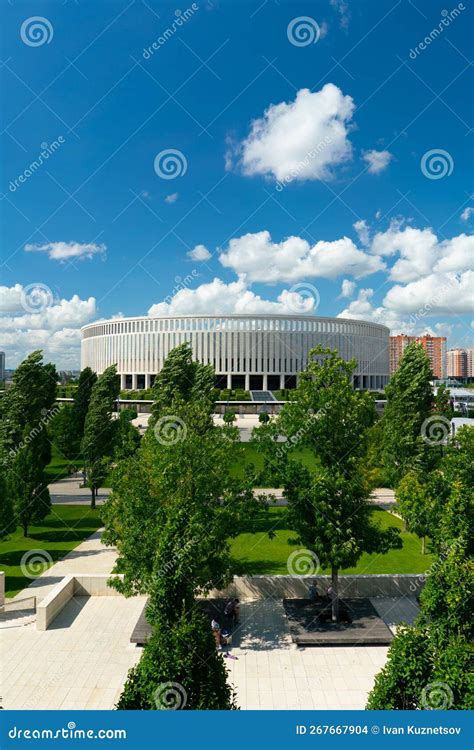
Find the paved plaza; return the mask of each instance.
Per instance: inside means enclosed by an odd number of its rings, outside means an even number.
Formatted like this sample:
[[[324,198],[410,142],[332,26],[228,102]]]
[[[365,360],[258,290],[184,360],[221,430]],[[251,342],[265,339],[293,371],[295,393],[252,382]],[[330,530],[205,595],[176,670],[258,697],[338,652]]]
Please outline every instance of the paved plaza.
[[[37,631],[34,615],[6,619],[0,626],[0,642],[2,669],[0,691],[5,709],[112,709],[117,701],[129,669],[139,660],[143,649],[129,643],[130,635],[144,605],[145,597],[124,598],[120,596],[73,597],[45,632]],[[378,672],[386,660],[387,648],[378,646],[324,647],[297,648],[292,642],[281,600],[269,598],[242,602],[240,619],[226,663],[229,670],[229,681],[236,688],[238,705],[243,709],[362,709]],[[70,574],[111,572],[116,558],[116,550],[101,546],[99,530],[18,594],[17,599],[33,594],[41,601],[64,576]],[[413,620],[417,612],[416,599],[404,597],[397,599],[371,599],[385,623],[394,630],[399,622]]]

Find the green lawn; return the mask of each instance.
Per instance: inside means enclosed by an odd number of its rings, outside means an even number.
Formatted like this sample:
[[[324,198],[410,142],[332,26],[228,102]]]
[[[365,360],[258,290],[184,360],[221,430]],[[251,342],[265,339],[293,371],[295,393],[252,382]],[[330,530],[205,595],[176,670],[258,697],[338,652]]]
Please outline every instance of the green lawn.
[[[39,524],[30,526],[28,538],[24,537],[20,527],[6,539],[0,542],[0,570],[5,571],[7,596],[13,596],[30,583],[31,579],[24,577],[21,568],[21,562],[24,554],[29,550],[43,550],[51,557],[52,563],[59,560],[100,527],[101,523],[98,511],[91,511],[87,506],[73,505],[55,505],[52,512]]]
[[[288,574],[287,563],[289,555],[298,547],[287,543],[297,535],[289,529],[286,520],[286,509],[282,507],[270,507],[267,513],[262,511],[258,519],[255,533],[244,533],[232,540],[231,547],[232,554],[236,562],[236,574],[260,575],[269,574]],[[340,572],[346,574],[425,573],[435,558],[432,554],[421,555],[421,540],[413,534],[402,531],[403,548],[389,551],[386,555],[363,554],[356,568],[350,568]],[[374,519],[383,529],[391,525],[402,529],[402,520],[379,508],[373,508]],[[270,539],[268,535],[270,529],[276,535]],[[320,570],[323,575],[330,572],[326,570]]]
[[[251,443],[240,443],[240,448],[242,453],[231,469],[231,475],[237,478],[242,478],[245,474],[253,466],[257,472],[262,472],[264,466],[263,455],[257,451],[256,447]],[[314,454],[308,449],[294,450],[290,453],[291,458],[299,462],[303,465],[311,469],[316,469],[317,463]],[[282,483],[277,479],[272,479],[272,477],[260,477],[255,486],[262,487],[278,487]]]
[[[52,457],[50,462],[44,471],[48,484],[51,483],[56,482],[66,477],[70,474],[73,463],[61,455],[52,443]],[[76,464],[76,465],[80,464],[80,460]]]

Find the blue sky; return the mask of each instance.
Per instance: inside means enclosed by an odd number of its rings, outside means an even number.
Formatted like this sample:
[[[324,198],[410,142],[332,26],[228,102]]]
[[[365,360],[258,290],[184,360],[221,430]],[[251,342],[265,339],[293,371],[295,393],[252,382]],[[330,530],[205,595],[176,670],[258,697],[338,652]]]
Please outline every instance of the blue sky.
[[[59,366],[79,367],[79,325],[121,313],[276,310],[359,317],[386,323],[395,331],[448,334],[448,345],[472,346],[472,227],[474,216],[472,192],[472,5],[427,1],[228,2],[213,0],[190,3],[100,1],[13,2],[4,8],[2,36],[2,252],[0,314],[0,349],[7,351],[7,365],[14,366],[26,352],[40,345]],[[154,167],[158,153],[178,152],[175,177],[166,180]],[[29,169],[45,149],[51,152],[37,168]]]

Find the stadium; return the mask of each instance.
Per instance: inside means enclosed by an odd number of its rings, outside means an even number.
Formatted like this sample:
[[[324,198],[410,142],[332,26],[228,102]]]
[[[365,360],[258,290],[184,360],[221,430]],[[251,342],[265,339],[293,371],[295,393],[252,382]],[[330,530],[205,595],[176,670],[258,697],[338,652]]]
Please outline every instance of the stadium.
[[[115,363],[120,376],[122,389],[142,389],[151,387],[170,351],[183,342],[190,342],[196,360],[214,367],[216,374],[216,388],[222,388],[262,391],[296,387],[298,375],[305,368],[310,350],[319,344],[336,349],[345,360],[355,358],[358,363],[353,376],[354,387],[360,389],[381,390],[389,380],[389,329],[382,325],[351,319],[285,315],[193,315],[125,318],[100,321],[82,327],[81,368],[89,367],[99,374]]]

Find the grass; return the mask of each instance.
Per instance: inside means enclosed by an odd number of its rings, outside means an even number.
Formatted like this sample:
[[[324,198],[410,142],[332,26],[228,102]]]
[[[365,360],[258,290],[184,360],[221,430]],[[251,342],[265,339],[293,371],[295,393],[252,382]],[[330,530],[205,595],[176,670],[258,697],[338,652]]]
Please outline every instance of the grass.
[[[48,484],[51,483],[56,482],[68,476],[71,472],[73,466],[78,466],[82,463],[80,457],[74,462],[66,458],[58,451],[56,447],[52,443],[52,457],[50,462],[44,471]]]
[[[231,469],[231,475],[237,478],[243,478],[252,467],[259,473],[263,472],[264,464],[263,455],[257,451],[256,447],[251,443],[240,443],[241,454]],[[315,469],[318,465],[313,453],[308,449],[292,450],[289,455],[295,460],[310,469]],[[266,487],[278,487],[282,483],[277,479],[272,479],[272,477],[259,477],[255,486],[263,488]]]
[[[288,543],[296,538],[296,533],[289,529],[286,519],[286,509],[282,507],[270,507],[268,512],[262,511],[253,527],[255,531],[241,534],[231,541],[231,550],[236,566],[236,574],[257,575],[288,574],[287,561],[290,554],[299,547]],[[340,574],[368,574],[425,573],[435,558],[430,554],[421,555],[421,540],[413,534],[402,531],[403,548],[389,551],[386,555],[368,554],[364,553],[355,568],[342,569]],[[374,507],[373,520],[383,528],[394,526],[402,530],[403,524],[401,520],[384,510]],[[275,533],[273,539],[268,536],[270,529]],[[321,570],[320,574],[328,574],[329,570]]]
[[[87,506],[73,505],[54,505],[51,513],[41,522],[33,525],[29,529],[29,536],[25,538],[20,527],[0,543],[0,570],[5,571],[6,583],[6,595],[11,598],[32,581],[22,573],[21,562],[24,554],[30,550],[42,550],[50,556],[51,562],[43,568],[41,572],[55,562],[61,559],[100,527],[101,523],[98,511],[91,511]]]

